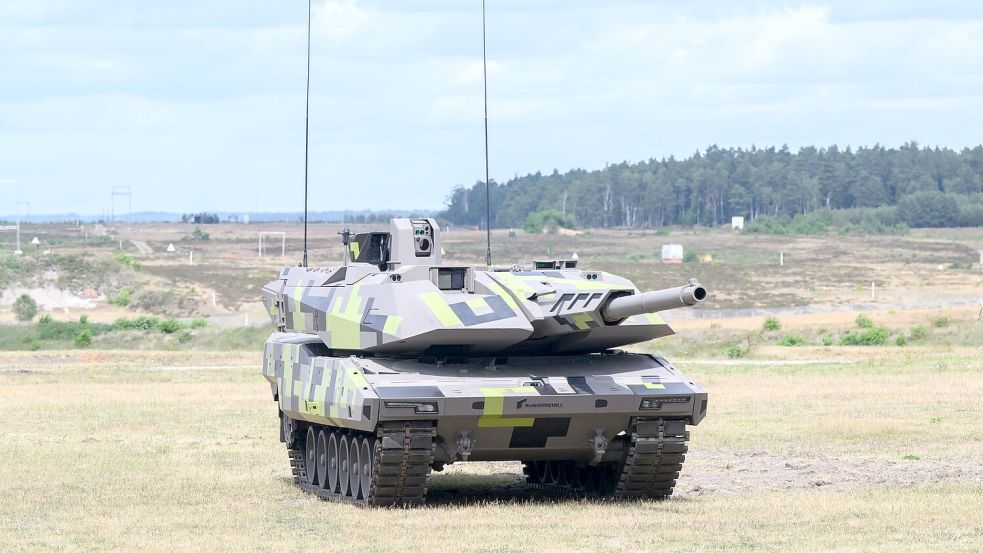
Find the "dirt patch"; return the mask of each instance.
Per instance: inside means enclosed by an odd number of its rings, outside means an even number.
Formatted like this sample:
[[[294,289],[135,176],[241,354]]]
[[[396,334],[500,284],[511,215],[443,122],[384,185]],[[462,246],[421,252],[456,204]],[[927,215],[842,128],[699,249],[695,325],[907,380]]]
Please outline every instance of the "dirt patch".
[[[21,294],[29,294],[43,310],[49,310],[69,308],[76,309],[89,309],[95,307],[101,301],[106,301],[103,297],[89,298],[80,297],[68,291],[52,285],[30,288],[14,286],[4,290],[0,296],[0,305],[12,305]]]
[[[811,489],[842,491],[866,487],[922,485],[928,484],[983,483],[983,466],[966,461],[909,460],[895,461],[880,459],[826,458],[758,452],[744,453],[725,451],[700,451],[690,450],[673,494],[677,498],[723,495],[746,494],[764,491],[803,490]],[[530,500],[542,495],[535,487],[526,486],[520,462],[484,462],[453,464],[431,478],[429,502],[436,503],[466,499],[470,501],[497,500]]]
[[[976,482],[983,482],[983,468],[979,464],[961,461],[909,460],[894,461],[881,459],[840,458],[832,457],[826,458],[758,452],[738,453],[727,451],[693,451],[688,454],[674,494],[680,496],[715,494],[740,494],[763,490],[826,489],[840,491],[861,487]]]

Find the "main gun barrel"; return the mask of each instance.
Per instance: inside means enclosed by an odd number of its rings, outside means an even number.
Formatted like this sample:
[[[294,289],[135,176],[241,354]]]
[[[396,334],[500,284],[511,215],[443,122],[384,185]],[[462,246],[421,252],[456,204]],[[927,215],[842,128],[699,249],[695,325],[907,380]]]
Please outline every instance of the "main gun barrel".
[[[608,302],[601,310],[601,315],[607,323],[615,323],[630,316],[696,305],[707,297],[707,290],[694,278],[687,285],[633,295],[616,297]]]

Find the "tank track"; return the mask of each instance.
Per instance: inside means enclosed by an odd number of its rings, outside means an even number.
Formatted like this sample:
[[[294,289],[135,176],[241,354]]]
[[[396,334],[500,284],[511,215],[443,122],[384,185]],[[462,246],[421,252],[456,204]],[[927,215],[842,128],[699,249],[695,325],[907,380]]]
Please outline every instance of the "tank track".
[[[645,498],[664,499],[671,495],[685,457],[689,435],[685,428],[685,421],[657,419],[634,422],[622,461],[602,463],[592,466],[586,466],[573,461],[523,461],[523,469],[527,483],[541,487],[545,491],[582,496],[620,499],[633,498]]]
[[[285,437],[293,480],[300,488],[325,500],[336,501],[362,506],[416,506],[424,504],[427,491],[427,480],[431,471],[436,443],[436,428],[433,421],[381,422],[374,433],[310,424],[296,423]],[[318,474],[326,465],[316,452],[309,457],[306,436],[309,430],[316,436],[323,431],[327,440],[333,435],[336,443],[364,443],[372,458],[370,468],[371,476],[362,480],[363,485],[359,486],[353,495],[351,487],[347,490],[340,483],[332,489],[326,477]],[[315,467],[313,478],[309,472],[311,466]]]

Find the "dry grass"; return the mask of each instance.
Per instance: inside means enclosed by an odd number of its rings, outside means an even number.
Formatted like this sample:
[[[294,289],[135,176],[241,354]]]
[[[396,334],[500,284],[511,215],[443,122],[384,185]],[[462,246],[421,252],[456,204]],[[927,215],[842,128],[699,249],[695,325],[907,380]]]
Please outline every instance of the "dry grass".
[[[871,551],[977,551],[983,548],[983,483],[974,475],[915,486],[871,483],[849,487],[781,490],[764,479],[742,493],[691,491],[692,483],[710,478],[715,468],[695,463],[676,499],[659,503],[604,503],[545,498],[514,488],[517,477],[511,465],[457,465],[433,480],[434,505],[418,511],[365,510],[318,501],[296,490],[289,481],[285,453],[276,439],[275,408],[258,373],[257,354],[173,353],[141,352],[138,360],[123,352],[0,354],[0,450],[3,454],[0,488],[0,550],[76,550],[561,551],[747,550],[762,551],[866,550]],[[838,457],[856,464],[917,454],[923,461],[976,467],[983,456],[983,368],[973,353],[936,354],[911,348],[900,358],[889,348],[830,363],[808,363],[809,352],[821,357],[821,349],[800,351],[800,362],[783,364],[752,360],[732,363],[680,362],[680,366],[711,391],[711,414],[693,433],[693,451],[732,452],[751,463],[760,454]],[[481,492],[475,504],[452,492],[461,487]]]

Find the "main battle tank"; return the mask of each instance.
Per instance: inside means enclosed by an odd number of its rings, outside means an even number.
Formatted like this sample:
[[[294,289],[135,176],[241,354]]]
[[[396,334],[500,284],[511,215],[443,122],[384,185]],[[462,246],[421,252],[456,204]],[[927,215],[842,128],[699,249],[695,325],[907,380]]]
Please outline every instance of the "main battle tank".
[[[658,312],[704,301],[707,292],[695,279],[680,287],[642,293],[628,280],[605,272],[580,270],[577,260],[536,261],[530,266],[468,267],[442,264],[439,227],[433,219],[401,219],[391,221],[389,232],[343,233],[347,259],[342,267],[288,267],[262,289],[262,300],[277,329],[265,343],[263,372],[279,407],[281,439],[286,445],[295,482],[304,489],[327,499],[374,505],[418,505],[425,500],[429,473],[457,461],[520,460],[528,483],[588,496],[665,498],[671,494],[686,453],[687,425],[697,425],[707,413],[707,393],[659,355],[624,352],[615,348],[673,334]]]

